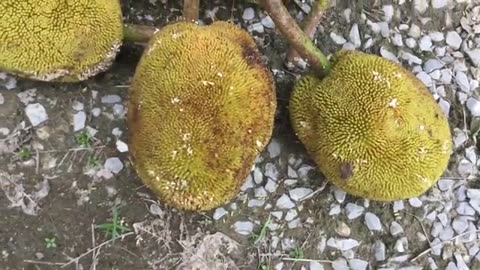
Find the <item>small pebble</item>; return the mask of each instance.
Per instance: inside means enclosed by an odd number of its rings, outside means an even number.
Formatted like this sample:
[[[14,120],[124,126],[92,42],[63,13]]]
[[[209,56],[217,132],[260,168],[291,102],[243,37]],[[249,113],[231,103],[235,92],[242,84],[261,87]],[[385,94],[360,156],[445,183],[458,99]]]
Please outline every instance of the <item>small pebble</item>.
[[[104,164],[104,168],[111,172],[115,173],[116,174],[118,173],[122,170],[124,166],[120,159],[116,157],[111,157],[106,160]]]
[[[466,52],[468,56],[472,62],[475,67],[480,67],[480,48],[475,49],[471,50],[470,50]]]
[[[360,34],[359,30],[358,25],[356,22],[351,28],[349,35],[349,38],[352,43],[353,45],[354,43],[355,48],[359,48],[361,45],[361,41]]]
[[[349,239],[333,238],[334,237],[327,239],[327,246],[343,251],[349,250],[359,246],[359,242],[357,240],[353,239]]]
[[[295,201],[297,201],[302,200],[313,192],[313,190],[309,188],[305,188],[301,187],[300,188],[296,188],[289,191],[290,198]]]
[[[324,270],[324,269],[323,265],[318,262],[314,261],[311,261],[309,264],[309,270]]]
[[[367,263],[369,262],[359,259],[350,259],[348,262],[351,270],[366,270],[369,264]]]
[[[271,18],[270,16],[265,16],[267,17],[262,18],[261,22],[264,27],[271,29],[275,28],[275,24]]]
[[[419,44],[419,48],[423,51],[431,51],[432,49],[432,41],[430,37],[431,36],[424,36],[420,39]]]
[[[76,132],[85,128],[86,119],[86,115],[84,111],[79,111],[73,115],[73,128],[74,132]]]
[[[440,69],[444,67],[446,65],[440,61],[436,59],[428,59],[424,64],[423,68],[426,73],[431,73],[432,71]]]
[[[276,208],[281,209],[290,209],[294,207],[295,207],[295,205],[287,194],[283,194],[277,201],[276,204]]]
[[[386,248],[385,244],[381,241],[380,240],[376,240],[374,243],[374,251],[375,259],[378,261],[384,261],[386,258]]]
[[[330,37],[334,42],[334,43],[338,45],[342,45],[346,43],[347,41],[344,37],[340,35],[335,33],[336,32],[332,32],[330,33]]]
[[[458,85],[462,91],[468,93],[470,90],[470,84],[467,76],[464,72],[460,71],[458,71],[455,76],[456,80]]]
[[[34,103],[32,104],[28,104],[25,109],[25,112],[30,122],[34,127],[39,125],[49,119],[45,108],[39,103]]]
[[[390,234],[391,232],[392,236],[396,236],[403,233],[404,231],[402,227],[398,222],[394,221],[393,221],[390,226]]]
[[[243,12],[242,17],[245,20],[250,20],[254,19],[255,15],[254,9],[250,7],[246,8],[245,8]]]
[[[227,214],[227,211],[222,207],[220,207],[215,210],[213,214],[213,218],[214,220],[218,220],[223,217],[223,216]]]
[[[80,111],[84,110],[84,104],[78,101],[74,101],[72,105],[72,108],[77,111]]]
[[[288,221],[290,221],[294,219],[298,215],[297,210],[293,209],[289,209],[291,210],[288,210],[285,216],[285,220]]]
[[[91,111],[92,115],[95,117],[96,117],[100,116],[101,112],[101,109],[99,108],[93,108]]]
[[[354,219],[362,215],[365,208],[356,204],[351,203],[347,203],[347,204],[345,207],[345,212],[348,219]]]
[[[120,140],[117,140],[116,145],[117,150],[122,153],[127,152],[128,152],[128,145],[124,142]]]
[[[466,102],[466,106],[470,112],[473,117],[480,117],[480,101],[472,97],[470,97]]]
[[[365,223],[369,229],[369,230],[374,231],[381,231],[382,229],[382,225],[379,218],[374,214],[370,212],[366,212],[365,215]]]
[[[265,190],[269,192],[269,193],[273,193],[277,189],[278,185],[276,182],[269,178],[267,181],[267,182],[265,186]]]
[[[233,226],[235,231],[239,234],[244,235],[248,235],[252,233],[254,226],[254,225],[252,222],[248,221],[238,221],[233,224]]]
[[[444,34],[441,32],[433,32],[429,33],[429,35],[432,40],[432,41],[436,42],[440,42],[444,40],[445,38],[444,39]]]
[[[251,208],[256,207],[261,207],[265,204],[265,200],[255,199],[251,199],[250,201],[249,199],[247,206]]]
[[[446,0],[432,0],[432,7],[435,9],[441,9],[446,7],[448,3],[448,1]]]
[[[330,207],[329,215],[332,216],[340,214],[342,209],[341,209],[340,205],[336,203],[332,203]]]
[[[121,97],[117,95],[106,95],[101,98],[101,102],[104,104],[109,104],[120,103],[121,101]]]
[[[461,216],[457,216],[452,222],[452,227],[456,234],[460,234],[464,232],[468,229],[468,222],[466,218]]]
[[[336,200],[338,203],[342,203],[345,200],[346,196],[346,192],[343,190],[335,186],[333,187],[334,189],[334,196]]]
[[[452,49],[457,50],[460,48],[462,41],[462,39],[458,33],[454,31],[451,31],[447,33],[446,38],[446,42]]]
[[[419,198],[415,197],[413,198],[411,198],[408,200],[410,205],[413,207],[417,208],[422,206],[422,202]]]

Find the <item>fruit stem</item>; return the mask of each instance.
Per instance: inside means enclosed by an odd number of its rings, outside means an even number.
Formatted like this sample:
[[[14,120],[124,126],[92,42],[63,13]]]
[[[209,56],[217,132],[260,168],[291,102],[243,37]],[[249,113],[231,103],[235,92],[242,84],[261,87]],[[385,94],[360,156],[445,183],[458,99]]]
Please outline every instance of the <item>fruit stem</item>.
[[[186,21],[197,21],[199,17],[199,0],[184,0],[183,15]]]
[[[315,34],[317,29],[317,27],[320,23],[321,19],[323,18],[324,12],[328,6],[328,0],[318,0],[313,3],[313,6],[303,24],[303,32],[308,36],[310,40],[313,40]],[[299,58],[301,57],[295,49],[291,48],[287,54],[287,63],[291,63],[299,66]]]
[[[290,44],[299,54],[302,57],[308,62],[311,67],[323,77],[328,73],[331,67],[329,61],[325,56],[315,45],[312,41],[302,30],[286,9],[281,0],[262,0],[264,8],[270,15],[276,26],[286,38]],[[318,1],[322,3],[326,1]]]
[[[150,39],[159,29],[152,26],[143,25],[131,24],[124,24],[123,31],[124,38],[122,39],[125,41],[147,43]]]

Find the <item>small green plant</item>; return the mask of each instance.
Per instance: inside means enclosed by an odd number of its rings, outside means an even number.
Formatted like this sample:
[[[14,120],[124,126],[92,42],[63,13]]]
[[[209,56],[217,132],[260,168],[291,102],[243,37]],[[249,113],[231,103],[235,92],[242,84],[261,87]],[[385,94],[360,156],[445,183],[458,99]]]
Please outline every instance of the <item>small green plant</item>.
[[[75,141],[79,146],[87,148],[91,147],[93,140],[89,133],[87,131],[83,131],[75,136]]]
[[[298,259],[304,259],[304,252],[302,248],[300,247],[295,247],[295,248],[291,250],[289,255],[290,255],[291,258]]]
[[[21,150],[20,148],[19,154],[20,158],[26,160],[30,159],[32,157],[32,153],[31,153],[30,149],[26,148],[22,148]]]
[[[268,231],[268,228],[271,223],[271,215],[269,215],[266,222],[265,222],[260,231],[258,234],[252,234],[251,239],[252,239],[254,243],[252,244],[256,245],[262,241],[265,237]]]
[[[98,168],[100,166],[100,162],[99,158],[93,155],[92,155],[88,157],[88,166],[94,168]]]
[[[50,238],[45,238],[44,241],[45,239],[45,244],[47,249],[53,249],[57,247],[56,242],[56,238],[54,237]]]
[[[118,209],[115,207],[113,207],[112,212],[112,217],[109,223],[99,224],[101,225],[96,225],[95,228],[99,229],[105,232],[106,236],[107,237],[111,236],[111,238],[115,243],[115,240],[119,235],[124,233],[130,231],[130,229],[124,225],[124,221],[118,217]]]

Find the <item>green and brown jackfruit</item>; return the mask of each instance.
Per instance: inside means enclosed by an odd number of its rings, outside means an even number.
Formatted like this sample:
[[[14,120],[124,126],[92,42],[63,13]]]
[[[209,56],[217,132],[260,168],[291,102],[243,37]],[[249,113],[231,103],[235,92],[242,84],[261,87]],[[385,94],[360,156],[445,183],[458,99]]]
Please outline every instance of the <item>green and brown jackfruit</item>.
[[[244,30],[226,22],[215,22],[207,27],[188,22],[177,22],[166,26],[153,36],[139,62],[131,84],[127,118],[129,139],[129,150],[132,162],[142,182],[155,193],[166,204],[184,210],[208,210],[227,202],[235,196],[248,175],[255,159],[269,141],[273,128],[276,100],[275,88],[271,74],[262,62],[260,54],[252,38]]]
[[[312,75],[307,75],[297,82],[290,101],[290,111],[293,128],[309,153],[327,179],[350,194],[378,201],[388,201],[415,197],[425,192],[435,183],[445,170],[451,153],[451,134],[446,116],[422,82],[400,65],[378,56],[354,51],[339,51],[330,73],[322,80]]]
[[[0,70],[12,73],[22,77],[45,81],[79,81],[84,80],[105,70],[111,65],[122,43],[123,33],[122,15],[119,0],[49,0],[45,1],[25,0],[1,0],[0,5]]]

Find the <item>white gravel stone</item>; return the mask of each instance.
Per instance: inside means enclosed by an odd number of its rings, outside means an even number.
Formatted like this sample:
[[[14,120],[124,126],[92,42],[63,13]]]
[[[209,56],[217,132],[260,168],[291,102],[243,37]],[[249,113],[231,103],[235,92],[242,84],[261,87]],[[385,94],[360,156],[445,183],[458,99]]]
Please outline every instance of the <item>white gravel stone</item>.
[[[114,104],[113,107],[112,112],[113,110],[114,115],[116,115],[122,117],[124,114],[125,113],[125,109],[123,105],[121,104]]]
[[[374,254],[376,261],[384,261],[386,258],[386,248],[385,244],[381,241],[380,240],[376,240],[374,243]]]
[[[359,48],[361,45],[361,41],[360,34],[359,30],[358,25],[356,22],[355,24],[353,24],[350,30],[349,34],[349,38],[352,43],[353,45],[354,43],[355,48]]]
[[[346,192],[343,190],[335,186],[333,186],[334,192],[334,196],[337,202],[339,203],[343,203],[346,197]]]
[[[432,79],[427,73],[422,71],[423,72],[420,72],[415,76],[423,82],[425,86],[429,87],[433,85],[433,83]]]
[[[247,206],[250,207],[261,207],[265,204],[265,200],[257,199],[252,199],[248,201]]]
[[[379,22],[380,30],[381,35],[385,38],[388,38],[390,35],[390,31],[389,24],[386,22]]]
[[[276,208],[281,209],[290,209],[294,207],[295,207],[295,205],[287,194],[283,194],[276,202]]]
[[[348,262],[351,270],[366,270],[368,266],[368,262],[360,259],[350,259]]]
[[[382,225],[378,216],[370,212],[366,212],[365,215],[365,223],[369,230],[374,231],[381,231],[382,229]]]
[[[293,229],[296,228],[301,227],[301,222],[300,218],[297,218],[289,222],[288,223],[288,227],[289,229]]]
[[[430,73],[433,71],[443,68],[445,65],[445,64],[437,59],[428,59],[424,64],[423,68],[426,73]]]
[[[443,226],[446,227],[449,221],[449,220],[446,213],[444,212],[443,212],[439,214],[438,213],[437,217]]]
[[[347,41],[343,36],[338,34],[334,32],[331,32],[330,35],[330,37],[334,43],[338,45],[342,45],[346,43]]]
[[[440,179],[438,182],[438,186],[440,190],[445,192],[451,190],[452,187],[455,182],[454,180],[446,179]]]
[[[9,129],[4,127],[0,127],[0,135],[5,136],[7,136],[10,132],[10,130]]]
[[[233,224],[233,226],[235,231],[239,234],[244,235],[248,235],[252,233],[254,226],[254,225],[252,222],[248,221],[238,221]]]
[[[99,108],[93,108],[91,111],[92,115],[95,117],[96,117],[100,116],[101,112],[101,109]]]
[[[329,215],[332,216],[337,215],[341,213],[341,209],[342,210],[340,205],[336,203],[332,203],[330,206],[330,208]]]
[[[410,27],[410,29],[408,33],[408,37],[409,36],[416,39],[420,38],[421,32],[421,31],[420,27],[415,24],[412,24]]]
[[[312,189],[308,188],[298,187],[300,188],[296,188],[289,191],[290,198],[295,201],[297,201],[301,200],[311,194],[313,191]]]
[[[278,140],[274,139],[272,139],[267,148],[270,155],[270,158],[275,158],[279,156],[281,151],[281,148],[279,143]]]
[[[394,15],[394,7],[391,5],[384,5],[383,8],[384,15],[384,19],[386,22],[390,22],[392,19]]]
[[[278,184],[274,181],[272,179],[268,179],[266,184],[265,186],[265,190],[269,192],[270,193],[271,193],[275,192],[278,186]]]
[[[413,0],[415,10],[419,13],[422,14],[426,11],[429,6],[428,1],[426,0]]]
[[[25,108],[25,112],[30,122],[34,127],[39,125],[49,119],[45,108],[39,103],[34,103],[32,104],[28,104]]]
[[[253,179],[255,183],[259,185],[260,184],[262,184],[263,180],[263,175],[259,167],[256,167],[254,170],[253,175]]]
[[[398,63],[399,62],[396,56],[396,55],[389,51],[385,48],[383,46],[380,48],[380,52],[381,56],[385,58],[393,61]]]
[[[277,180],[279,175],[278,168],[274,165],[276,164],[271,163],[267,163],[265,166],[265,173],[263,174],[269,178],[275,180]]]
[[[411,206],[417,208],[422,206],[422,202],[419,198],[415,197],[414,198],[410,198],[408,201]]]
[[[419,46],[420,50],[425,51],[431,51],[432,49],[432,41],[430,37],[431,36],[424,36],[420,39],[419,43]]]
[[[403,210],[405,208],[404,203],[404,201],[402,200],[396,200],[398,201],[394,201],[393,206],[393,211],[396,212]]]
[[[473,49],[466,52],[468,56],[472,62],[474,66],[479,67],[480,67],[480,48],[475,48],[477,49]]]
[[[404,231],[402,227],[398,222],[394,221],[393,221],[390,226],[390,234],[391,232],[392,236],[396,236],[402,234]]]
[[[347,263],[347,261],[343,258],[336,258],[331,265],[333,269],[334,270],[350,270],[350,268]]]
[[[116,147],[118,151],[122,153],[127,152],[128,152],[128,145],[124,142],[120,140],[117,140],[116,143]]]
[[[448,0],[432,0],[432,4],[431,2],[433,8],[436,9],[441,9],[446,7],[448,3]]]
[[[405,60],[410,64],[408,65],[416,64],[420,65],[422,64],[422,60],[416,56],[406,52],[401,52],[400,57]]]
[[[104,104],[109,104],[120,103],[121,101],[121,97],[117,95],[106,95],[101,98],[101,102]]]
[[[462,216],[457,216],[452,222],[452,227],[456,234],[460,234],[464,232],[468,229],[468,222],[466,218]]]
[[[444,40],[445,38],[443,33],[441,32],[432,32],[430,33],[429,34],[429,35],[432,40],[432,41],[436,42],[440,42]]]
[[[116,157],[111,157],[106,160],[104,164],[104,168],[109,171],[113,173],[117,174],[122,170],[124,166],[120,159]]]
[[[218,220],[224,216],[228,213],[223,207],[220,207],[215,210],[213,214],[213,218],[214,220]]]
[[[246,179],[244,183],[241,187],[240,190],[244,192],[248,190],[249,189],[253,188],[255,186],[253,182],[253,178],[252,178],[251,174],[249,174]]]
[[[458,33],[454,31],[451,31],[447,33],[446,38],[446,42],[452,49],[457,50],[460,48],[462,41],[462,39]]]
[[[455,251],[454,255],[456,262],[456,266],[458,270],[470,270],[470,269],[465,262],[461,254],[460,254],[456,252]]]
[[[309,270],[324,270],[324,269],[323,265],[315,261],[311,261],[309,264]]]
[[[264,31],[264,27],[262,23],[260,22],[256,22],[258,23],[254,23],[248,26],[247,29],[250,33],[256,32],[259,33],[263,33]]]
[[[470,112],[473,117],[480,117],[480,101],[472,97],[470,97],[466,102],[466,106]]]
[[[74,101],[72,104],[72,108],[77,111],[81,111],[84,110],[84,104],[78,101]]]
[[[290,166],[288,166],[287,172],[287,176],[290,178],[298,178],[298,175],[296,171]]]
[[[354,219],[362,215],[365,208],[356,204],[352,203],[347,203],[345,207],[345,212],[348,219]]]
[[[350,250],[358,246],[359,246],[359,242],[357,240],[353,239],[349,239],[333,238],[334,237],[327,239],[327,246],[343,251]]]
[[[445,227],[440,233],[438,237],[442,240],[445,241],[450,240],[454,235],[454,230],[450,227]]]
[[[467,76],[464,72],[460,71],[458,71],[455,76],[456,80],[457,83],[461,91],[468,93],[470,92],[470,84]]]
[[[475,214],[475,210],[466,202],[460,202],[457,207],[456,210],[456,211],[459,215],[474,216]]]
[[[254,19],[255,16],[255,12],[253,8],[249,7],[247,8],[245,8],[243,12],[242,17],[245,20],[250,20]]]
[[[405,45],[408,45],[406,46],[412,49],[416,47],[417,43],[415,39],[411,38],[407,38],[405,41]]]
[[[79,111],[73,115],[73,128],[74,132],[76,132],[85,128],[86,118],[86,113],[83,111]]]
[[[291,210],[288,210],[285,216],[285,220],[288,222],[293,220],[298,215],[297,210],[293,209],[289,209]]]
[[[392,38],[392,42],[395,46],[402,47],[404,46],[402,35],[398,34],[400,33],[395,33]]]
[[[256,188],[254,191],[254,197],[259,198],[264,198],[268,196],[268,194],[264,187],[261,186],[261,187]]]
[[[446,116],[448,117],[451,105],[449,102],[442,98],[440,98],[438,102],[439,105],[443,111]]]
[[[275,24],[270,16],[264,16],[266,17],[262,18],[261,22],[264,27],[271,29],[275,28]]]

